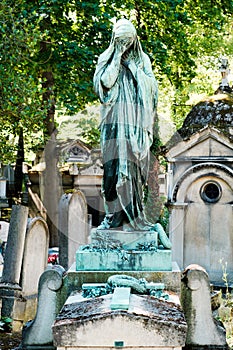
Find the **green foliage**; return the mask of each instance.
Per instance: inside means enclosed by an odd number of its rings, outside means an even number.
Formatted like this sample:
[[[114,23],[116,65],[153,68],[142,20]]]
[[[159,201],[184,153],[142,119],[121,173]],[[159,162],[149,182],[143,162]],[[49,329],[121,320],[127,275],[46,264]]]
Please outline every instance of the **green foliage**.
[[[162,226],[165,232],[167,232],[168,227],[169,223],[169,216],[170,216],[168,208],[165,206],[163,206],[158,221]]]
[[[99,146],[100,134],[100,130],[98,128],[94,127],[90,127],[82,132],[80,136],[84,139],[85,143],[92,148],[98,148]]]
[[[11,318],[7,317],[1,317],[0,322],[0,332],[11,332],[12,328],[12,322],[13,320]]]
[[[20,7],[16,3],[14,7],[12,1],[3,1],[0,5],[0,12],[1,24],[0,28],[2,39],[0,45],[0,73],[1,77],[0,86],[0,118],[1,122],[0,139],[0,158],[2,162],[15,161],[16,151],[16,142],[21,129],[22,129],[26,140],[43,128],[43,121],[44,111],[43,111],[40,97],[41,93],[41,85],[37,77],[34,73],[34,68],[31,62],[31,55],[35,47],[35,42],[38,35],[33,25],[23,19],[20,15]],[[36,138],[33,142],[37,143]]]
[[[86,104],[98,100],[93,90],[93,76],[98,56],[108,46],[111,36],[113,20],[125,16],[133,21],[137,29],[143,48],[150,56],[156,76],[162,89],[159,97],[170,94],[171,112],[176,125],[180,126],[189,108],[187,102],[198,84],[196,79],[200,61],[210,62],[209,57],[217,58],[222,52],[232,56],[232,35],[231,31],[233,2],[216,0],[213,4],[211,0],[202,1],[198,0],[194,3],[190,0],[158,0],[154,1],[144,0],[111,1],[107,0],[91,1],[71,0],[21,0],[17,2],[12,0],[2,0],[0,6],[0,31],[1,35],[0,50],[0,118],[2,127],[0,131],[0,159],[4,161],[14,161],[16,153],[15,146],[19,129],[23,127],[26,147],[35,149],[45,141],[43,136],[47,111],[55,101],[56,109],[71,115],[84,108]],[[42,72],[52,72],[53,80],[47,105],[43,104],[45,91],[43,88],[45,83]],[[83,136],[93,146],[97,144],[98,134],[96,127],[83,131]],[[214,67],[213,58],[210,63]]]

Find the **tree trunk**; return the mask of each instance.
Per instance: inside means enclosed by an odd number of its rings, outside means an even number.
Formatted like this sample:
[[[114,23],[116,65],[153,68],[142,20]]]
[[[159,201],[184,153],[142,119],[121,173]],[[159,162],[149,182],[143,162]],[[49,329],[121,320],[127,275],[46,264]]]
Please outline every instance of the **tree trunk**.
[[[43,102],[46,107],[47,105],[47,113],[45,121],[45,132],[46,136],[51,137],[51,135],[55,135],[56,136],[57,131],[56,131],[54,119],[55,113],[55,102],[53,94],[54,82],[53,74],[52,71],[44,71],[42,74],[42,82],[43,80],[42,87],[46,90],[43,94]]]
[[[47,211],[47,224],[49,229],[50,237],[50,247],[57,246],[59,245],[58,236],[58,215],[59,189],[59,178],[57,165],[58,159],[56,151],[57,142],[56,141],[56,137],[57,131],[55,125],[54,119],[55,113],[55,102],[53,94],[54,83],[54,79],[53,74],[51,70],[47,70],[42,73],[42,85],[45,90],[43,97],[43,102],[44,106],[47,106],[47,113],[45,121],[45,138],[48,139],[45,148],[45,162],[46,168],[43,175],[44,177],[44,205]],[[41,45],[41,51],[45,53],[48,49],[48,43],[42,42]]]
[[[58,206],[60,194],[59,180],[59,174],[57,166],[57,152],[56,148],[57,144],[55,135],[52,134],[45,147],[45,161],[46,167],[43,175],[44,177],[44,205],[47,211],[47,224],[49,229],[50,235],[50,244],[49,242],[50,247],[57,247],[59,243],[58,238]]]

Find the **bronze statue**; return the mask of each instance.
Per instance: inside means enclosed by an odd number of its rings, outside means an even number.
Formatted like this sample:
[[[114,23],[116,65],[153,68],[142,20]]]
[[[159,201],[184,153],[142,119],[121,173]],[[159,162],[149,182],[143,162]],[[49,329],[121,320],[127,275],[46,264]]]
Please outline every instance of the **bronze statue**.
[[[151,226],[144,217],[143,208],[144,187],[147,183],[149,166],[150,149],[153,139],[153,126],[157,103],[157,83],[152,70],[150,59],[142,50],[134,25],[126,19],[120,19],[114,26],[110,45],[99,57],[94,77],[94,84],[95,90],[101,102],[101,145],[104,171],[103,180],[103,195],[105,203],[106,216],[98,229],[106,229],[123,227],[123,230],[147,230]]]

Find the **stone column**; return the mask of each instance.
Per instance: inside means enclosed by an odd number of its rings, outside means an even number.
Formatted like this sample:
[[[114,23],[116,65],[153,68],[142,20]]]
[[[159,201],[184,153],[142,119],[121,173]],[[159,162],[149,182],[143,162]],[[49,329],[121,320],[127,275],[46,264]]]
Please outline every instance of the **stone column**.
[[[169,236],[171,240],[172,244],[172,261],[176,261],[179,267],[182,269],[184,268],[183,263],[184,265],[184,237],[185,231],[184,233],[185,226],[184,228],[185,219],[184,221],[186,211],[188,204],[189,203],[172,203],[168,206],[171,212],[169,226]]]
[[[3,317],[9,317],[13,319],[12,328],[13,326],[13,331],[18,331],[21,326],[21,322],[14,321],[14,315],[20,313],[20,309],[24,308],[24,304],[22,301],[22,293],[21,288],[19,284],[20,281],[22,264],[24,251],[25,238],[27,225],[28,213],[28,207],[19,205],[12,206],[12,210],[10,222],[5,256],[2,279],[0,285],[0,299],[2,300],[1,315]]]
[[[12,206],[12,209],[8,237],[5,256],[3,272],[0,288],[2,285],[6,285],[11,288],[16,289],[21,289],[19,285],[23,257],[24,249],[25,238],[27,225],[28,215],[28,207],[19,205]]]

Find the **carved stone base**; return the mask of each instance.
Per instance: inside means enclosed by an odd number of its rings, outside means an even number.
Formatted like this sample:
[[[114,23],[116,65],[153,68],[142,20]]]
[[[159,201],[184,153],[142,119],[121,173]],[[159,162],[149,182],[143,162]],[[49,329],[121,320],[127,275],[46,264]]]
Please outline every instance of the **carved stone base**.
[[[80,247],[76,253],[76,270],[79,271],[172,271],[172,266],[171,249],[158,249],[158,233],[155,231],[135,231],[129,232],[117,230],[107,230],[93,229],[91,232],[91,242],[88,246]]]
[[[172,265],[171,250],[143,251],[138,251],[134,250],[132,251],[126,250],[116,251],[118,250],[106,251],[94,251],[78,250],[76,253],[76,270],[79,271],[172,271]]]
[[[143,244],[150,244],[150,243],[157,247],[158,247],[158,233],[155,231],[134,231],[130,232],[118,230],[108,229],[104,230],[100,230],[95,228],[91,230],[91,243],[98,243],[101,237],[105,242],[112,240],[112,242],[117,241],[121,244],[123,249],[128,250],[137,249],[138,245]]]

